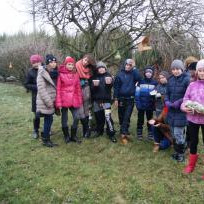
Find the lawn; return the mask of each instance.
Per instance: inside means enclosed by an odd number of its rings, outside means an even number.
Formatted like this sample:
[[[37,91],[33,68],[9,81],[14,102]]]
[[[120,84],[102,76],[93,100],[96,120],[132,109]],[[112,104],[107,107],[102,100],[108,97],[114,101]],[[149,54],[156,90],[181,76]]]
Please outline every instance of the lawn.
[[[204,203],[204,181],[201,180],[201,175],[204,174],[204,166],[201,157],[195,170],[191,175],[183,175],[182,172],[185,163],[178,163],[170,159],[170,156],[173,150],[161,151],[156,154],[152,153],[152,143],[147,141],[138,141],[134,138],[136,127],[136,110],[134,110],[131,121],[131,130],[133,141],[125,146],[119,143],[115,144],[111,143],[105,135],[99,138],[94,138],[83,140],[82,144],[64,144],[60,124],[60,117],[54,116],[53,133],[52,140],[60,145],[55,148],[49,148],[43,147],[40,140],[35,140],[31,138],[32,126],[32,119],[33,115],[30,111],[30,96],[23,87],[10,84],[0,84],[0,103],[1,104],[0,113],[0,203],[61,203],[65,204],[72,203],[89,204],[102,203],[106,204],[153,203]],[[116,126],[118,130],[118,121],[116,112],[114,109],[114,115]],[[201,155],[204,153],[203,147],[200,141],[199,151]],[[81,125],[79,128],[79,135],[81,135]]]

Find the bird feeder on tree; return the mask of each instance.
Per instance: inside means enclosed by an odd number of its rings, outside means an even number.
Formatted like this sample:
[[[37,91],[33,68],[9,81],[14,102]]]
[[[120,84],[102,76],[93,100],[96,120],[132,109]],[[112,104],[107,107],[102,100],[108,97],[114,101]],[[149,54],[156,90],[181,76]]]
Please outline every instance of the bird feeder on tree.
[[[121,56],[119,51],[117,51],[116,56],[115,54],[114,59],[119,61],[120,59],[121,61]]]
[[[12,63],[10,61],[9,68],[10,69],[14,68],[13,67]]]
[[[138,51],[141,52],[149,50],[152,50],[152,47],[150,45],[150,41],[148,36],[143,36],[138,44]]]

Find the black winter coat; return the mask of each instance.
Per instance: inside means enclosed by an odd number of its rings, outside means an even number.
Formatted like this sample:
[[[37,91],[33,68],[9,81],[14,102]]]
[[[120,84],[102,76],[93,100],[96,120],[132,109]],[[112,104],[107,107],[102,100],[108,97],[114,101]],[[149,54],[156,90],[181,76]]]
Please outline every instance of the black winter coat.
[[[27,74],[26,80],[24,86],[25,84],[26,89],[29,91],[31,91],[32,95],[32,112],[36,112],[36,105],[37,89],[37,79],[38,69],[31,68],[31,70],[30,68]]]
[[[98,74],[92,77],[90,81],[91,91],[91,97],[93,101],[98,101],[110,103],[112,99],[111,88],[112,90],[113,82],[113,78],[111,84],[106,84],[105,81],[105,77],[113,77],[107,72],[103,74]],[[94,86],[92,81],[94,80],[100,80],[99,86]]]
[[[167,88],[165,97],[165,101],[169,101],[173,103],[174,102],[178,100],[183,98],[185,94],[187,88],[190,82],[190,77],[185,72],[180,75],[181,76],[176,77],[172,75],[169,79],[167,84]],[[169,125],[175,127],[183,127],[187,125],[186,113],[183,112],[179,109],[181,108],[174,108],[170,107],[168,111],[167,120]]]

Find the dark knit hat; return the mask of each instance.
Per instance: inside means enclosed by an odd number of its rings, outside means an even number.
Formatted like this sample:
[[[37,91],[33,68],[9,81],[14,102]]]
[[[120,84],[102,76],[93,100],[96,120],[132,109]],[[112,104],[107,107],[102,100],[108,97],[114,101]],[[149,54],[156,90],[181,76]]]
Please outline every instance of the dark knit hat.
[[[153,67],[150,65],[146,66],[144,69],[144,73],[151,72],[153,75],[154,71],[154,67]]]
[[[97,61],[96,68],[98,69],[102,67],[106,69],[107,69],[107,67],[105,63],[101,61],[99,61],[98,63]]]
[[[185,69],[184,64],[181,60],[177,59],[176,59],[172,61],[174,62],[171,63],[171,69],[175,68],[180,69],[183,71],[184,71],[184,67]]]
[[[46,65],[50,64],[49,63],[54,61],[57,62],[57,58],[51,54],[47,54],[46,57]]]
[[[189,70],[196,70],[196,68],[197,62],[193,62],[190,64],[189,65],[187,68]]]
[[[169,77],[169,73],[166,71],[162,71],[158,74],[164,76],[167,80]]]

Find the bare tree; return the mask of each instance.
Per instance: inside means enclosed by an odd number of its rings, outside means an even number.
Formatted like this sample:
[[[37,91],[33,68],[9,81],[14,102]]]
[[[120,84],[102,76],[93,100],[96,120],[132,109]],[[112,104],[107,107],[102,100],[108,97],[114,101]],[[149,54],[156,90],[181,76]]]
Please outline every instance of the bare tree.
[[[149,33],[154,26],[161,28],[171,41],[175,41],[169,33],[167,28],[179,27],[179,31],[186,32],[190,34],[196,34],[192,30],[201,25],[201,16],[200,9],[198,1],[182,0],[113,0],[36,0],[36,6],[37,12],[41,19],[53,26],[58,39],[71,33],[73,35],[79,32],[83,34],[87,45],[84,47],[77,46],[76,43],[73,43],[66,41],[66,46],[81,53],[90,52],[94,53],[98,57],[102,59],[107,59],[113,56],[118,50],[127,49],[131,49],[135,46],[135,42],[139,37],[145,33]],[[97,50],[97,46],[104,34],[104,33],[109,34],[108,39],[115,41],[122,41],[127,36],[131,36],[131,40],[127,41],[126,43],[120,44],[110,51],[105,53],[101,56],[98,56]],[[122,29],[123,31],[120,35],[116,36],[115,31]]]

